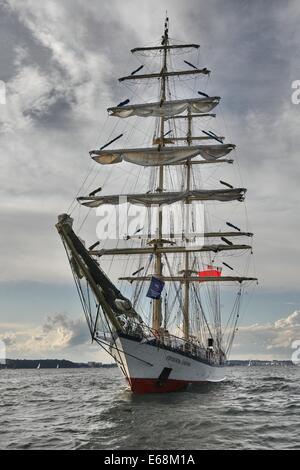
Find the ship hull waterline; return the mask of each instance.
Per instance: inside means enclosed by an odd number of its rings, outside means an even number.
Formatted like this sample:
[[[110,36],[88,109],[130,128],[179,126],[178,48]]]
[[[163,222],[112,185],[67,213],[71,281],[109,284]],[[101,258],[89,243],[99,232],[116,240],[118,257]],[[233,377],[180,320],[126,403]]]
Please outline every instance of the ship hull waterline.
[[[206,363],[182,353],[159,347],[156,345],[138,341],[128,338],[118,336],[115,340],[114,347],[111,348],[111,352],[117,363],[122,373],[125,377],[131,390],[135,394],[158,393],[164,393],[185,390],[190,384],[202,384],[210,382],[220,382],[225,380],[225,367]]]

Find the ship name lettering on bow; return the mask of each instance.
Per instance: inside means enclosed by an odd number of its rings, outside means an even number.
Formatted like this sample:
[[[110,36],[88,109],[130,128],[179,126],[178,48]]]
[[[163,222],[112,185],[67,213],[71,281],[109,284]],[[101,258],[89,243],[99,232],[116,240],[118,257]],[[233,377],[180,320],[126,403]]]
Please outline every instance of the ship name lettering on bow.
[[[190,362],[186,361],[187,360],[182,360],[182,361],[178,358],[173,357],[171,356],[167,356],[166,358],[168,361],[175,362],[178,364],[181,364],[185,366],[189,366],[191,365]]]

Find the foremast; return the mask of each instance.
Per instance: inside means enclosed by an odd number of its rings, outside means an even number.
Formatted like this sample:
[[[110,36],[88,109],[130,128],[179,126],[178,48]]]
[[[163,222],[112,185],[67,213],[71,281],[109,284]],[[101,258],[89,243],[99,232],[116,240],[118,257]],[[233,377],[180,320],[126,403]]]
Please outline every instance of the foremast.
[[[169,38],[168,34],[169,20],[167,16],[164,26],[164,33],[162,37],[163,55],[160,86],[160,106],[162,106],[166,100],[166,82],[168,75],[168,66],[167,59],[169,47]],[[185,340],[189,340],[189,291],[190,283],[188,279],[189,274],[189,251],[184,254],[185,261],[184,270],[184,293],[183,316],[183,335]],[[162,320],[162,297],[158,299],[154,299],[153,302],[152,329],[158,331],[161,326]],[[159,204],[158,215],[158,237],[154,244],[156,248],[163,248],[163,236],[162,232],[163,222],[163,207]],[[163,273],[162,264],[162,254],[159,250],[155,250],[155,273],[160,279]],[[160,116],[160,132],[159,147],[165,147],[165,116]],[[189,108],[187,114],[188,126],[186,139],[189,147],[192,142],[192,132],[191,128],[192,120]],[[186,161],[186,191],[189,192],[191,188],[190,180],[191,176],[191,165],[189,160]],[[164,165],[159,166],[159,182],[158,191],[162,192],[164,185]],[[185,222],[187,231],[189,226],[189,210],[187,207],[186,214],[186,218]],[[184,202],[189,206],[189,199]]]
[[[166,18],[164,29],[164,34],[162,38],[162,46],[164,46],[163,53],[163,60],[161,74],[160,105],[162,106],[166,100],[166,75],[168,71],[167,66],[167,58],[169,42],[168,33],[168,18]],[[161,325],[162,319],[162,301],[161,297],[158,299],[153,299],[152,329],[158,331]],[[158,212],[158,237],[155,244],[156,248],[160,248],[163,246],[162,241],[163,213],[163,209],[162,205],[159,205]],[[155,273],[160,279],[162,275],[162,254],[156,250],[155,255]],[[164,138],[165,128],[164,122],[165,124],[164,116],[161,116],[160,121],[160,133],[159,148],[165,146]],[[158,191],[163,193],[164,179],[164,166],[159,166],[159,182]]]
[[[162,37],[163,55],[160,85],[160,106],[162,106],[166,100],[166,81],[168,77],[168,64],[167,59],[170,46],[168,33],[169,25],[169,20],[167,16],[164,26],[164,33]],[[185,260],[184,273],[184,293],[183,316],[183,333],[185,341],[189,339],[189,289],[190,283],[188,279],[189,271],[189,254],[187,250],[184,255]],[[162,258],[162,254],[159,249],[163,247],[163,236],[162,232],[163,224],[163,207],[159,204],[158,213],[158,236],[155,242],[155,274],[158,278],[162,278],[163,273]],[[162,320],[162,297],[158,299],[154,299],[153,302],[152,329],[158,331],[161,326]],[[160,132],[159,147],[165,147],[165,118],[162,114],[160,118]],[[187,112],[188,126],[187,135],[186,139],[189,147],[192,142],[192,137],[191,126],[192,120],[189,108]],[[159,168],[159,179],[158,191],[162,192],[164,185],[164,167],[162,164]],[[191,165],[188,159],[186,165],[187,172],[186,181],[186,191],[190,192]],[[186,229],[189,225],[189,208],[186,211]],[[189,199],[184,202],[189,206]],[[193,44],[192,46],[198,48],[198,45]],[[133,52],[139,50],[138,48],[131,51]],[[178,47],[187,47],[183,45]]]

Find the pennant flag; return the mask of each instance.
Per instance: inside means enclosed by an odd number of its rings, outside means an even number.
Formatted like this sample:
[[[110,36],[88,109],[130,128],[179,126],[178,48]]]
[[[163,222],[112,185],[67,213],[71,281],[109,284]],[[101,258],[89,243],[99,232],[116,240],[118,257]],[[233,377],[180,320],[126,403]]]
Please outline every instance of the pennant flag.
[[[221,276],[222,268],[209,265],[208,265],[206,270],[205,270],[198,272],[198,276],[201,277],[219,277]]]
[[[152,276],[149,288],[147,293],[146,296],[153,299],[158,299],[161,297],[161,293],[164,287],[165,282],[160,279],[153,276]]]

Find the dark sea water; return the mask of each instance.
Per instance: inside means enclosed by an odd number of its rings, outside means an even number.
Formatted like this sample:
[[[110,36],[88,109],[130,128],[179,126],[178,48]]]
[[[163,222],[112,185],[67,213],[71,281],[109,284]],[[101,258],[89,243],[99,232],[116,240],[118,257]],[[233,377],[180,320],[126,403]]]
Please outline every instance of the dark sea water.
[[[226,382],[193,387],[185,392],[158,395],[134,396],[129,392],[117,369],[0,370],[0,449],[180,449],[300,449],[300,367],[288,367],[274,366],[256,367],[229,367]]]

